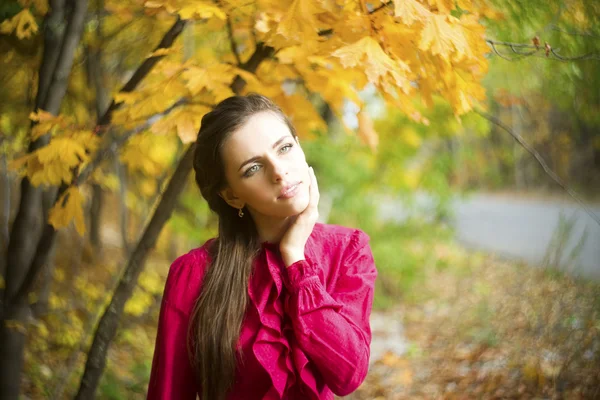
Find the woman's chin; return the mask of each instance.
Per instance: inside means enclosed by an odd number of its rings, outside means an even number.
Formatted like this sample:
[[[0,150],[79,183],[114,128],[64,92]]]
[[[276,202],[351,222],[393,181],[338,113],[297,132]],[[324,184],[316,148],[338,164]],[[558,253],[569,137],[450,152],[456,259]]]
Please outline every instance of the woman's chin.
[[[303,212],[307,208],[309,201],[308,203],[308,199],[299,198],[295,201],[289,201],[296,199],[291,199],[287,200],[288,204],[279,204],[277,208],[279,212],[277,214],[282,217],[290,217],[295,216]]]

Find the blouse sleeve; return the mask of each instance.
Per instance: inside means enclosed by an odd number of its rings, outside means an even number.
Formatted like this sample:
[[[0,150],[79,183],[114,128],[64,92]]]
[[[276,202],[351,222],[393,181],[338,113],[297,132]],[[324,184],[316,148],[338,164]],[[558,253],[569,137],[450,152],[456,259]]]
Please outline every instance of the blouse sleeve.
[[[337,272],[338,277],[328,292],[321,282],[317,272],[320,267],[302,259],[289,266],[283,276],[284,283],[291,294],[286,303],[286,311],[292,322],[296,339],[302,349],[316,366],[330,389],[338,396],[344,396],[356,390],[367,376],[370,353],[371,333],[369,319],[372,307],[375,281],[377,273],[367,234],[356,229],[343,255]]]
[[[147,395],[147,400],[165,400],[169,399],[194,400],[197,394],[193,370],[188,356],[187,345],[187,332],[189,316],[177,307],[173,301],[177,295],[176,287],[183,271],[188,263],[191,255],[187,254],[176,259],[171,266],[163,295],[159,317],[158,328],[152,365]]]

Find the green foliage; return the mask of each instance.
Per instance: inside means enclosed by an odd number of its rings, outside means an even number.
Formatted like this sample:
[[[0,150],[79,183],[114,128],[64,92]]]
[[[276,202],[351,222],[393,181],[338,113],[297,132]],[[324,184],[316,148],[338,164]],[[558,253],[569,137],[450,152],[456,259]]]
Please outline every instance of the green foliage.
[[[208,239],[216,236],[218,228],[215,217],[209,209],[207,203],[201,196],[200,192],[192,178],[190,180],[186,189],[179,198],[179,205],[174,212],[168,223],[169,229],[177,235],[180,239],[187,241],[187,247],[191,248],[200,246]]]

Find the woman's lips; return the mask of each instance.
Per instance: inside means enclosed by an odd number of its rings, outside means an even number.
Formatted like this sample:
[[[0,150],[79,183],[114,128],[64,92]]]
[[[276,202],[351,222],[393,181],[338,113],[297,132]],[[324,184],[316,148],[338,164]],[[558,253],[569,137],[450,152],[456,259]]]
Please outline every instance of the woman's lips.
[[[293,197],[297,194],[298,190],[299,187],[302,182],[298,182],[294,184],[293,184],[282,190],[282,191],[278,199],[288,199]]]

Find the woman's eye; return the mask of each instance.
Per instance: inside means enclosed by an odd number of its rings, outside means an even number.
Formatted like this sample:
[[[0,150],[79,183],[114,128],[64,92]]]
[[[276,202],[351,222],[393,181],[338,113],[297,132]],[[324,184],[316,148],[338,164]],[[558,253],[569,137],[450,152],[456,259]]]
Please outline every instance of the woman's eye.
[[[293,146],[292,144],[288,144],[284,146],[280,149],[281,152],[286,152],[290,150]],[[284,149],[288,149],[286,150],[284,151]]]
[[[247,170],[246,171],[244,175],[247,176],[249,176],[258,170],[254,168],[258,168],[258,165],[254,165]]]

